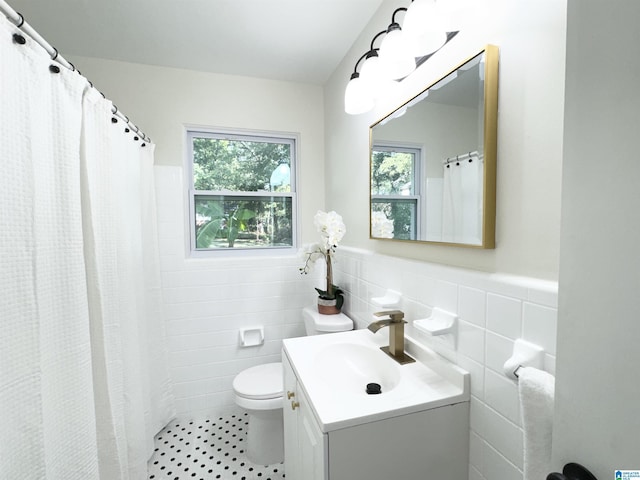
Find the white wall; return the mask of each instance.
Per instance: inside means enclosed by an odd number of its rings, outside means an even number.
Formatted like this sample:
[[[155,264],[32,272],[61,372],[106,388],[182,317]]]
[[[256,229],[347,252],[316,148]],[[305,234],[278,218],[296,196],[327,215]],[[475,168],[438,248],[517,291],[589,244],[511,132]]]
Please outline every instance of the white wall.
[[[636,27],[640,14],[640,3],[632,1],[605,2],[592,0],[570,0],[568,14],[567,64],[562,209],[557,381],[556,386],[556,418],[554,424],[554,456],[558,469],[569,460],[586,465],[599,479],[614,478],[614,469],[640,469],[640,416],[637,411],[640,394],[640,347],[640,221],[640,162],[637,155],[640,126],[640,94],[640,30]]]
[[[391,109],[392,99],[369,115],[354,117],[343,114],[343,90],[354,63],[376,32],[386,25],[397,2],[388,0],[323,90],[316,87],[184,71],[92,59],[72,59],[88,77],[158,142],[159,177],[162,266],[170,339],[170,359],[182,416],[204,415],[233,407],[231,380],[243,367],[276,359],[282,337],[302,333],[301,307],[313,300],[313,278],[301,278],[298,273],[299,260],[291,257],[262,257],[203,261],[184,258],[184,183],[181,175],[183,123],[300,132],[302,141],[301,198],[304,242],[317,240],[311,217],[317,208],[335,209],[344,216],[348,231],[342,245],[368,249],[364,252],[343,247],[346,264],[337,263],[338,281],[348,289],[347,311],[359,320],[369,314],[368,298],[394,286],[405,294],[408,319],[426,315],[434,305],[452,310],[461,315],[461,340],[456,350],[438,349],[472,373],[471,479],[504,480],[522,477],[522,438],[515,385],[501,375],[500,369],[516,338],[523,337],[546,346],[548,370],[554,370],[557,272],[558,268],[560,173],[564,85],[565,4],[563,0],[492,0],[490,25],[480,31],[462,33],[404,83],[403,101],[490,42],[501,47],[498,170],[498,215],[497,248],[491,251],[380,242],[368,240],[368,126]],[[267,328],[267,344],[254,350],[237,348],[237,330],[242,324],[263,323]],[[443,267],[437,263],[466,268]]]
[[[523,458],[523,437],[517,384],[503,374],[503,364],[512,354],[515,339],[522,338],[545,349],[545,370],[555,373],[557,305],[557,282],[508,275],[490,274],[413,260],[401,259],[340,246],[335,264],[336,280],[347,291],[345,309],[361,328],[369,323],[375,310],[369,299],[382,295],[388,287],[403,293],[402,308],[409,323],[406,333],[471,373],[471,388],[469,480],[522,480]],[[459,314],[456,346],[416,332],[411,325],[413,320],[429,317],[434,306]],[[384,328],[377,335],[388,335]]]
[[[320,86],[245,77],[215,74],[91,58],[69,56],[69,60],[148,135],[156,144],[156,164],[182,166],[184,161],[184,137],[185,125],[193,125],[296,133],[300,134],[298,182],[300,218],[302,225],[303,242],[315,241],[313,219],[314,212],[324,207],[324,153],[323,92]]]
[[[201,416],[233,409],[234,402],[231,384],[234,376],[248,366],[280,360],[281,339],[303,334],[302,307],[315,301],[314,285],[318,281],[317,274],[302,278],[298,270],[303,261],[293,253],[253,256],[245,255],[208,259],[191,259],[186,256],[187,234],[185,215],[187,197],[182,168],[184,160],[184,125],[193,125],[299,133],[300,138],[298,175],[299,207],[303,242],[317,242],[313,218],[314,212],[324,207],[324,154],[323,91],[318,86],[222,75],[80,57],[69,59],[102,91],[151,137],[156,144],[156,159],[158,174],[158,211],[163,291],[168,334],[170,370],[174,383],[179,416]],[[266,341],[262,347],[244,348],[238,347],[239,327],[265,325]]]
[[[396,0],[386,0],[325,86],[325,98],[327,207],[343,214],[349,233],[343,241],[348,245],[387,254],[488,271],[518,274],[553,280],[557,279],[559,243],[565,32],[566,4],[564,0],[489,0],[483,11],[486,16],[481,28],[463,31],[404,81],[400,98],[390,99],[370,113],[359,116],[345,115],[343,106],[344,90],[357,58],[367,49],[372,37],[389,23],[392,11],[399,5]],[[489,42],[500,47],[497,191],[497,246],[495,250],[483,251],[440,246],[400,244],[369,240],[368,127],[392,110],[394,105],[404,102],[460,63],[475,54]]]
[[[182,418],[205,418],[236,409],[232,388],[232,381],[236,374],[248,367],[260,364],[280,361],[282,339],[303,335],[304,330],[301,313],[303,307],[314,303],[316,296],[313,287],[319,280],[320,271],[302,278],[298,270],[303,261],[295,255],[280,255],[227,257],[215,259],[184,259],[184,210],[180,207],[184,194],[182,171],[179,167],[159,166],[156,171],[158,198],[158,223],[163,293],[167,325],[169,370],[173,380],[177,414]],[[254,347],[239,347],[239,328],[263,325],[265,332],[265,345]]]

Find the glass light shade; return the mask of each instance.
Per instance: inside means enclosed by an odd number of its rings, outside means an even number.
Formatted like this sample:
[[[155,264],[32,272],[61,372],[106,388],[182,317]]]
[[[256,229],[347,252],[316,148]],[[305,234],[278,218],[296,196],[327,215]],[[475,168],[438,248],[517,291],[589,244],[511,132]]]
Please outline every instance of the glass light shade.
[[[413,72],[416,67],[415,58],[411,50],[411,46],[404,36],[402,31],[398,28],[387,33],[380,46],[379,55],[387,77],[395,80],[403,78]]]
[[[482,13],[479,5],[481,2],[470,0],[438,0],[438,5],[442,15],[443,27],[446,32],[458,31],[470,28],[477,19],[477,17]]]
[[[439,7],[435,0],[414,0],[408,8],[403,23],[403,32],[411,46],[413,54],[417,57],[423,56],[431,53],[439,49],[446,41],[445,20]]]
[[[363,64],[360,70],[360,78],[367,83],[373,98],[376,100],[385,96],[393,89],[397,82],[388,77],[384,68],[384,64],[377,55],[368,58]]]
[[[345,90],[345,112],[352,115],[364,113],[372,109],[374,105],[374,100],[369,86],[362,78],[356,77],[350,80]]]
[[[410,47],[414,56],[421,57],[432,53],[438,50],[446,43],[447,35],[444,31],[439,32],[425,32],[423,35],[408,37],[411,46]]]
[[[360,69],[360,78],[370,85],[370,88],[374,91],[380,83],[384,81],[386,77],[384,73],[380,59],[377,55],[367,58]]]

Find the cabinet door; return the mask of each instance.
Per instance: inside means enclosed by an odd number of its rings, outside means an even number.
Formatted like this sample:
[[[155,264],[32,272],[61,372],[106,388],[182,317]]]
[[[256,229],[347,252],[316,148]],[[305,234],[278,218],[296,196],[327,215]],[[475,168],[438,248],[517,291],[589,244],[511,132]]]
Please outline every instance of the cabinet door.
[[[298,413],[299,409],[292,409],[292,402],[299,402],[296,392],[297,384],[296,378],[288,359],[283,351],[282,357],[284,380],[283,414],[284,426],[284,465],[286,478],[292,480],[303,479],[300,471],[298,447]]]
[[[297,394],[300,404],[300,409],[298,415],[298,443],[300,454],[299,461],[299,466],[301,474],[300,480],[328,480],[328,473],[327,462],[328,458],[326,444],[327,436],[321,432],[310,406],[307,398],[302,389],[298,387]]]
[[[322,433],[313,414],[309,401],[299,384],[287,357],[283,352],[284,395],[283,416],[284,424],[285,472],[287,480],[328,480],[327,455],[327,435]]]

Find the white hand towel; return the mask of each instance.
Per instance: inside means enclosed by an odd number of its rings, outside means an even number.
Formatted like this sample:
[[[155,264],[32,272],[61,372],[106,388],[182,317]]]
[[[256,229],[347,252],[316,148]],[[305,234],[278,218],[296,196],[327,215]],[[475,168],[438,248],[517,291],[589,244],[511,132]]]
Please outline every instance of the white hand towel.
[[[523,423],[524,435],[524,480],[543,480],[551,470],[551,453],[554,395],[555,377],[546,372],[530,367],[526,367],[518,369],[519,381],[519,393]]]

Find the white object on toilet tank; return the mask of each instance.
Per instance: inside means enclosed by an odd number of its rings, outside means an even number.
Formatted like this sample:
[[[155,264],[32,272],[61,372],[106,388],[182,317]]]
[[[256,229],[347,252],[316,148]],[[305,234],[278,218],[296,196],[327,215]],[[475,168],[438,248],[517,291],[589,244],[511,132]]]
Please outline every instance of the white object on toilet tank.
[[[303,317],[307,336],[328,333],[332,333],[353,330],[353,321],[343,313],[328,315],[320,314],[315,307],[305,307],[303,310]]]
[[[262,345],[264,342],[264,328],[261,326],[257,327],[249,327],[240,329],[240,345],[243,347],[249,347]]]

